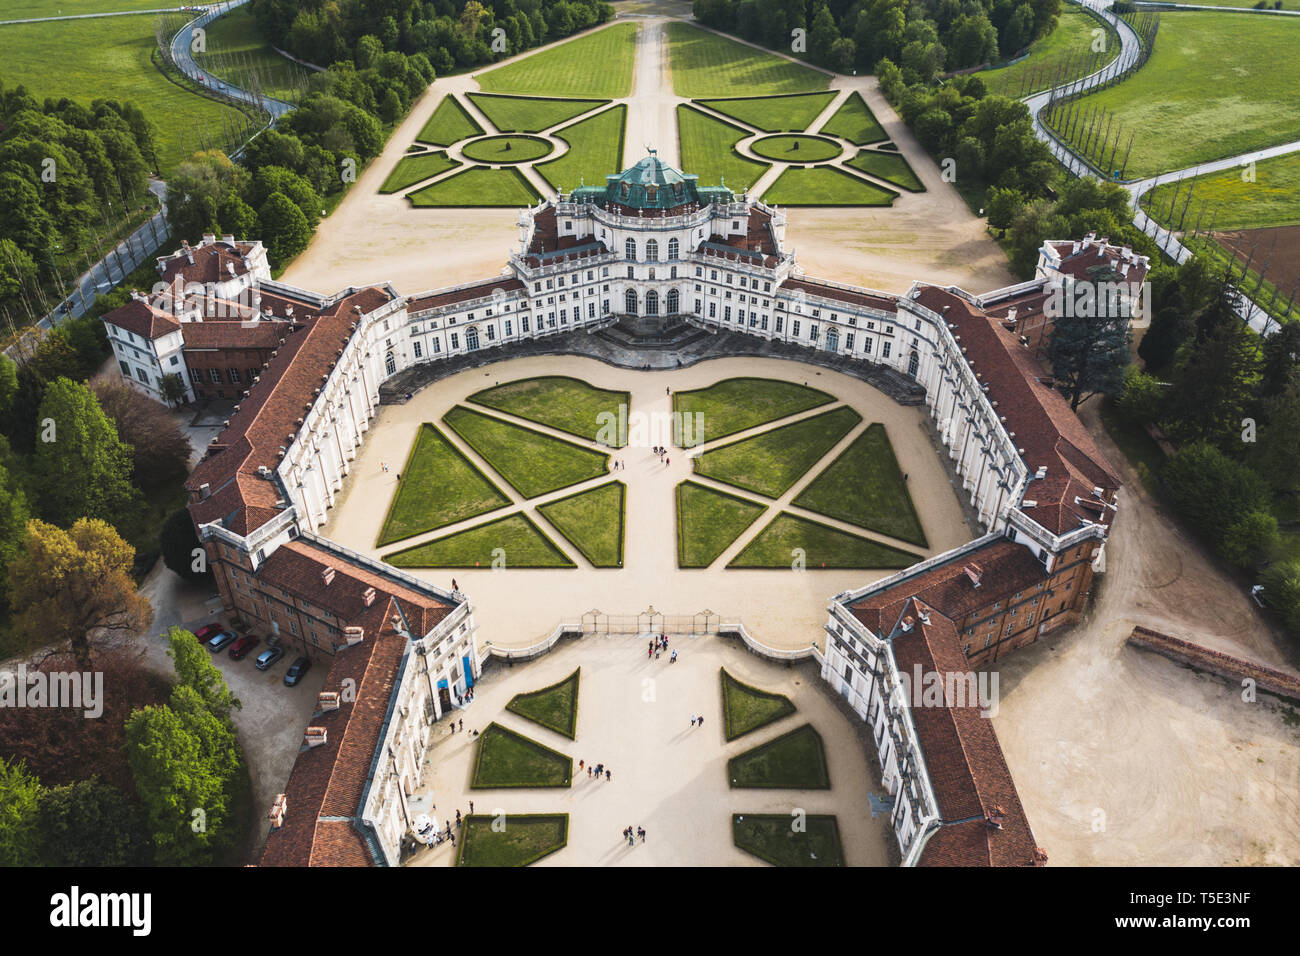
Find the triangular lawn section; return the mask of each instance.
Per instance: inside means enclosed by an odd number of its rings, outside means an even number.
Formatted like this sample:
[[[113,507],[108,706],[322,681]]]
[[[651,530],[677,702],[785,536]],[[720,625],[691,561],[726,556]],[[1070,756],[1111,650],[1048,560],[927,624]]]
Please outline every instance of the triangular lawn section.
[[[855,158],[849,161],[848,165],[878,177],[911,192],[924,192],[925,188],[911,167],[901,155],[870,150],[861,150]]]
[[[517,694],[505,705],[507,710],[570,739],[575,739],[580,675],[580,666],[571,675],[556,683],[536,691]]]
[[[780,380],[754,377],[737,377],[720,381],[708,387],[674,393],[673,406],[675,414],[674,443],[680,448],[684,437],[696,446],[705,441],[712,441],[835,401],[834,396],[814,388]],[[684,430],[691,434],[682,436]]]
[[[811,725],[807,724],[728,760],[728,782],[732,788],[786,789],[830,789],[830,781],[821,737]]]
[[[733,814],[733,841],[735,846],[775,866],[784,867],[839,867],[844,865],[843,853],[837,821],[834,815],[807,815],[804,819],[805,826],[797,831],[792,828],[790,814],[763,814]]]
[[[473,814],[464,818],[463,834],[458,849],[456,865],[464,867],[519,867],[526,866],[565,847],[568,841],[568,814],[513,814],[509,815],[509,825],[501,828],[497,816],[486,814]],[[788,830],[789,818],[782,817]]]
[[[413,207],[467,207],[523,206],[535,204],[539,197],[535,189],[517,168],[510,167],[494,169],[483,166],[473,166],[440,181],[408,193],[406,197]]]
[[[478,738],[477,753],[471,783],[471,789],[566,788],[571,787],[572,769],[571,758],[494,722],[489,725]]]
[[[567,376],[539,376],[505,383],[471,394],[465,401],[500,411],[586,439],[603,443],[613,447],[624,447],[627,436],[619,434],[619,409],[629,405],[631,395],[626,391],[597,388],[579,379]]]
[[[752,97],[696,100],[699,105],[704,106],[766,132],[803,132],[838,94],[834,91],[821,92],[771,97]]]
[[[785,695],[763,691],[737,680],[722,667],[720,671],[721,680],[725,739],[729,742],[794,713],[797,707]]]
[[[535,164],[534,168],[559,192],[568,193],[582,185],[600,185],[608,171],[620,168],[624,145],[624,136],[627,107],[622,103],[585,119],[554,131],[553,135],[569,144],[569,150],[557,159]]]
[[[858,146],[886,140],[887,135],[859,92],[855,91],[836,111],[819,132],[840,137]]]
[[[678,566],[682,568],[706,568],[766,510],[764,505],[690,481],[683,481],[677,487]]]
[[[595,567],[610,568],[621,567],[623,562],[625,485],[620,481],[614,481],[538,506],[537,510]]]
[[[763,200],[768,203],[778,203],[784,206],[890,206],[900,193],[878,186],[834,166],[819,165],[808,168],[793,165],[788,167],[764,193]]]
[[[476,567],[531,568],[572,568],[577,566],[524,514],[515,513],[469,529],[387,555],[383,559],[396,567],[419,568],[472,568]]]
[[[902,569],[922,560],[921,556],[868,539],[844,532],[830,526],[801,517],[782,513],[757,535],[750,543],[727,567],[734,568],[792,569],[797,563],[808,570],[835,569]]]
[[[488,118],[500,132],[539,132],[592,110],[609,101],[601,99],[561,99],[500,95],[481,93],[467,93],[468,97]]]
[[[445,147],[464,139],[480,135],[484,132],[481,126],[468,113],[452,94],[448,94],[441,101],[428,122],[416,136],[417,140]]]

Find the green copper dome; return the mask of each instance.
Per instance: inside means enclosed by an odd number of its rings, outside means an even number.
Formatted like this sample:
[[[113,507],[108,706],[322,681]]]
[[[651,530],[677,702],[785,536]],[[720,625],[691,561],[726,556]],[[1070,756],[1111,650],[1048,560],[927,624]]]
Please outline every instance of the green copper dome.
[[[731,201],[730,191],[717,188],[699,188],[697,184],[698,177],[692,174],[684,174],[674,169],[658,158],[654,150],[650,150],[647,156],[621,173],[608,175],[606,187],[583,186],[573,192],[573,200],[581,202],[595,202],[602,205],[613,204],[631,209],[649,209],[666,210],[690,204],[706,205],[712,202]]]

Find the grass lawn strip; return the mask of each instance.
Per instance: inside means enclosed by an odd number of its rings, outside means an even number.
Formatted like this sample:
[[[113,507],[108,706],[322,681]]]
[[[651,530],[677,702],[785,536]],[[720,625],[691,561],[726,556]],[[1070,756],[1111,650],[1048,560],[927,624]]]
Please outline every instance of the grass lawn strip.
[[[1119,51],[1119,42],[1114,30],[1080,8],[1065,4],[1052,31],[1032,44],[1029,53],[1015,63],[979,73],[988,91],[1015,99],[1080,78],[1093,63],[1091,54],[1095,30],[1104,29],[1107,35],[1103,64]],[[1251,5],[1237,0],[1237,5]],[[1069,71],[1061,73],[1068,65]]]
[[[463,406],[456,406],[444,415],[443,421],[450,427],[524,497],[532,498],[609,473],[609,458],[605,454],[507,422]]]
[[[821,737],[811,724],[807,724],[728,760],[727,769],[729,786],[739,789],[830,789],[830,781]]]
[[[623,558],[626,486],[620,481],[612,481],[539,506],[537,510],[595,567],[602,568],[622,567]]]
[[[748,377],[738,377],[724,380],[704,388],[673,393],[673,410],[683,418],[687,415],[701,415],[702,435],[692,434],[693,444],[720,439],[750,428],[834,402],[834,396],[819,390],[779,380]],[[675,445],[681,447],[681,434],[674,434]]]
[[[534,166],[558,192],[569,192],[581,185],[600,185],[610,171],[620,169],[622,158],[627,107],[622,104],[555,131],[551,134],[565,141],[569,146],[568,152],[556,159]]]
[[[445,147],[461,140],[482,134],[484,130],[465,110],[453,95],[449,94],[443,98],[429,120],[416,136],[417,140]]]
[[[514,93],[553,96],[588,96],[609,99],[625,97],[631,92],[635,60],[637,23],[622,23],[587,33],[544,51],[533,53],[506,65],[476,75],[481,91],[497,93]]]
[[[471,394],[465,401],[503,412],[589,440],[603,442],[609,447],[620,448],[626,446],[626,435],[618,434],[621,429],[605,427],[612,421],[617,422],[620,407],[629,407],[631,393],[594,387],[578,379],[566,376],[543,376],[509,382]]]
[[[463,568],[486,567],[525,568],[572,568],[576,566],[534,522],[522,513],[515,513],[459,532],[386,555],[384,560],[398,567],[417,568]]]
[[[568,814],[513,814],[506,817],[504,827],[496,826],[498,817],[484,814],[473,814],[464,818],[463,832],[456,861],[456,866],[471,867],[520,867],[529,865],[567,846]]]
[[[493,722],[479,735],[471,789],[567,788],[571,786],[572,759],[540,743]]]
[[[878,121],[859,93],[855,91],[836,111],[834,115],[825,123],[819,132],[840,137],[859,146],[886,140],[887,135]]]
[[[408,198],[414,207],[440,206],[449,207],[516,206],[533,205],[539,197],[536,191],[516,168],[491,169],[475,166],[441,181],[408,194]]]
[[[378,191],[382,194],[388,194],[399,191],[424,180],[432,178],[456,167],[457,163],[449,159],[444,151],[405,157],[400,160]]]
[[[762,505],[688,480],[677,485],[676,494],[678,542],[678,566],[682,568],[706,568],[767,509]]]
[[[1199,220],[1206,229],[1212,222],[1217,231],[1273,227],[1300,223],[1300,151],[1257,162],[1254,167],[1254,181],[1243,181],[1244,167],[1237,167],[1196,177],[1190,184],[1193,199],[1187,204],[1189,182],[1161,184],[1143,195],[1143,207],[1153,219],[1167,227],[1172,206],[1175,222],[1187,211],[1184,223],[1189,233]],[[1206,203],[1202,216],[1201,204]]]
[[[925,188],[908,163],[901,155],[865,150],[848,162],[850,166],[878,177],[911,192],[924,192]]]
[[[723,97],[734,95],[766,95],[820,91],[828,88],[828,75],[723,36],[678,21],[668,24],[669,58],[674,93],[686,98]]]
[[[832,815],[808,815],[801,818],[803,829],[797,832],[794,827],[794,818],[788,814],[746,814],[733,814],[733,841],[735,846],[775,866],[790,867],[838,867],[844,865],[842,846],[836,817]]]
[[[506,705],[507,710],[570,739],[575,739],[581,667],[562,680],[539,690],[515,695]]]
[[[769,132],[795,132],[804,131],[836,96],[834,90],[826,92],[769,97],[751,97],[697,100],[699,104],[731,117],[757,129]]]
[[[594,109],[608,101],[601,99],[554,99],[538,97],[506,96],[481,93],[467,93],[468,97],[502,133],[513,132],[538,132]]]
[[[727,567],[734,568],[788,569],[794,566],[797,557],[801,562],[801,566],[809,570],[830,569],[902,569],[922,560],[921,556],[865,538],[843,532],[830,526],[783,512],[770,522]]]
[[[725,739],[729,742],[796,712],[796,707],[785,695],[763,691],[736,679],[721,667],[720,671]]]
[[[683,168],[695,171],[701,185],[725,185],[734,192],[743,192],[751,186],[770,168],[768,164],[756,162],[740,155],[735,149],[735,144],[750,134],[742,128],[707,115],[688,106],[678,104],[677,119]]]
[[[791,166],[763,194],[764,202],[788,206],[890,206],[899,193],[877,186],[834,167],[820,166],[806,168]]]

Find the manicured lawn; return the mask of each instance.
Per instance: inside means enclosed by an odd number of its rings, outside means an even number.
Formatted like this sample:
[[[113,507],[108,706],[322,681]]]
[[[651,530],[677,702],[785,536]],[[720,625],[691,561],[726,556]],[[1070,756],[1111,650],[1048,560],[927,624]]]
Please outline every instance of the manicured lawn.
[[[840,137],[859,146],[887,139],[887,135],[859,93],[855,91],[839,108],[819,132]]]
[[[833,402],[834,397],[822,391],[786,381],[748,377],[741,377],[724,380],[702,389],[675,392],[673,410],[683,416],[698,414],[702,416],[702,435],[693,436],[695,445],[704,440],[716,440],[746,429]],[[681,446],[680,435],[674,435],[675,445]]]
[[[806,135],[780,135],[761,138],[755,141],[751,147],[756,154],[776,161],[796,163],[825,161],[837,157],[842,151],[838,144],[828,139]]]
[[[727,567],[734,568],[764,568],[777,569],[792,568],[797,557],[806,570],[835,569],[903,569],[921,560],[921,556],[843,532],[822,523],[783,513],[771,522]]]
[[[0,0],[0,20],[6,20],[139,10],[161,9],[181,5],[157,0]]]
[[[715,185],[724,184],[734,192],[743,192],[753,185],[769,167],[741,156],[733,149],[736,143],[750,134],[742,128],[706,115],[685,105],[678,105],[677,120],[683,168],[694,172],[699,178],[700,185]]]
[[[380,546],[494,510],[509,503],[509,498],[457,450],[434,425],[426,423],[420,429],[407,462],[399,474],[401,479],[377,542]]]
[[[501,132],[539,132],[566,121],[600,106],[607,101],[599,99],[548,99],[533,97],[507,96],[478,93],[468,93],[468,97]]]
[[[1104,29],[1107,35],[1102,65],[1119,53],[1120,44],[1113,28],[1075,6],[1064,4],[1055,27],[1047,36],[1035,41],[1026,57],[1012,65],[978,73],[989,91],[1014,98],[1019,98],[1086,75],[1092,62],[1093,30]],[[1237,5],[1251,5],[1237,0]],[[1156,47],[1161,43],[1158,35]]]
[[[1124,176],[1131,178],[1148,176],[1300,138],[1300,70],[1280,68],[1280,64],[1292,62],[1300,43],[1300,24],[1295,18],[1241,13],[1163,11],[1152,57],[1139,71],[1112,88],[1083,97],[1079,106],[1109,110],[1126,131],[1120,154],[1126,149],[1128,131],[1138,131]],[[1075,142],[1085,134],[1076,130]]]
[[[457,406],[444,415],[443,421],[450,427],[524,497],[531,498],[580,482],[608,474],[609,458],[602,453],[516,425],[462,406]]]
[[[571,786],[572,762],[571,758],[493,722],[479,735],[477,755],[471,785],[471,789],[517,788],[567,788]]]
[[[720,670],[725,739],[729,742],[794,713],[796,706],[784,695],[763,691],[739,681],[726,672],[725,668]]]
[[[793,501],[798,506],[924,547],[928,545],[904,478],[883,425],[875,422],[864,432]]]
[[[443,146],[447,146],[466,138],[482,134],[483,130],[476,120],[468,114],[454,96],[448,94],[441,101],[431,117],[417,136],[417,140]]]
[[[552,151],[552,146],[546,140],[537,137],[513,135],[502,135],[484,138],[465,145],[462,150],[467,158],[486,163],[519,163],[533,160],[543,157]]]
[[[787,206],[890,206],[898,193],[874,185],[833,167],[814,167],[810,169],[790,167],[766,191],[762,198],[766,203]]]
[[[728,761],[727,769],[729,785],[733,788],[792,789],[830,789],[830,782],[821,737],[809,723],[767,743],[747,751]]]
[[[445,152],[440,151],[414,156],[405,156],[400,160],[379,190],[383,194],[391,194],[454,168],[458,165],[448,158]]]
[[[677,486],[676,495],[678,535],[678,566],[682,568],[706,568],[747,528],[762,514],[765,508],[757,503],[689,481],[684,481]]]
[[[862,419],[853,408],[841,407],[705,452],[693,461],[695,473],[773,498],[779,497],[797,481]]]
[[[516,168],[505,168],[496,170],[475,166],[444,180],[408,194],[407,198],[416,207],[440,206],[453,207],[501,206],[529,206],[535,204],[539,197],[536,191]]]
[[[581,185],[602,185],[608,174],[620,171],[622,160],[626,114],[626,106],[620,105],[555,131],[554,135],[568,143],[569,149],[562,157],[534,166],[557,191],[569,192]]]
[[[756,96],[826,90],[830,82],[827,75],[772,54],[684,23],[670,22],[669,27],[669,56],[673,90],[677,95],[690,98],[741,95]]]
[[[1185,182],[1161,185],[1145,194],[1143,207],[1158,223],[1167,224],[1172,203],[1175,223],[1181,217],[1185,206],[1187,211],[1184,224],[1189,233],[1200,217],[1202,227],[1208,229],[1212,221],[1217,231],[1270,227],[1300,223],[1300,151],[1255,163],[1253,183],[1242,180],[1249,170],[1244,166],[1196,177],[1193,181],[1190,204],[1187,203],[1189,184]],[[1202,202],[1207,204],[1201,217]],[[1176,185],[1178,199],[1174,203]]]
[[[567,846],[568,814],[529,814],[509,815],[504,820],[504,826],[497,823],[498,817],[476,813],[465,818],[456,864],[465,867],[523,867]]]
[[[158,126],[158,159],[165,177],[180,162],[200,148],[200,132],[206,141],[223,140],[222,123],[242,125],[245,116],[236,109],[170,82],[151,62],[150,55],[156,48],[153,15],[130,16],[5,26],[0,28],[0,77],[9,91],[21,83],[39,103],[47,97],[67,97],[88,107],[96,98],[135,102]]]
[[[538,511],[595,567],[621,567],[623,562],[625,485],[618,480],[537,507]]]
[[[507,710],[570,739],[575,739],[580,679],[580,667],[561,681],[539,690],[515,695],[506,705]]]
[[[810,815],[797,819],[789,814],[747,814],[733,814],[733,838],[735,846],[775,866],[792,867],[836,867],[844,865],[842,847],[836,817],[832,815]],[[802,823],[801,829],[795,830],[796,822]]]
[[[514,568],[572,568],[577,566],[525,515],[517,513],[441,538],[387,555],[384,560],[398,567],[419,568],[462,568],[485,567]]]
[[[564,376],[545,376],[520,380],[489,388],[468,396],[467,401],[506,413],[612,447],[621,448],[626,444],[626,437],[617,426],[620,407],[626,408],[630,402],[629,392],[601,389],[575,378]]]
[[[911,192],[922,192],[926,189],[902,155],[863,150],[853,159],[849,161],[848,165],[878,177]]]
[[[295,102],[305,93],[307,82],[312,72],[275,52],[265,38],[248,5],[243,5],[211,21],[206,28],[206,53],[196,57],[205,69],[239,87],[289,102]],[[158,2],[153,6],[159,9],[174,5],[169,2]],[[71,5],[61,4],[66,13]]]
[[[752,97],[700,100],[699,104],[722,113],[757,129],[770,132],[795,131],[804,131],[837,95],[832,91],[825,92],[769,97]]]
[[[631,91],[638,24],[624,23],[587,33],[549,50],[529,55],[513,63],[490,70],[476,77],[482,90],[489,92],[558,96],[592,96],[612,99],[629,95]]]

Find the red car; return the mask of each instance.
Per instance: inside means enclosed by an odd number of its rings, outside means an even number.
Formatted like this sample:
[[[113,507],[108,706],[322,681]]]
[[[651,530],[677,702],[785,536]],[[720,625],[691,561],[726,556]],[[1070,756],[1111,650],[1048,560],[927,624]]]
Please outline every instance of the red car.
[[[230,646],[230,658],[237,660],[241,660],[260,642],[260,638],[250,634],[239,638]]]
[[[210,623],[197,629],[194,634],[200,644],[204,644],[223,630],[222,625],[218,623]]]

